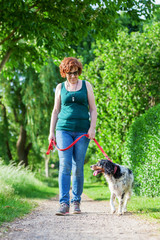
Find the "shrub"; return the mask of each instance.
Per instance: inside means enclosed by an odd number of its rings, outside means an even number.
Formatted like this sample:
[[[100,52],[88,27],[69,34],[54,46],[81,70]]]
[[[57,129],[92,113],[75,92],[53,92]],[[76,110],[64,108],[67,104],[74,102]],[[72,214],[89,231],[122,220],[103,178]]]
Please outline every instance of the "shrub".
[[[147,196],[153,196],[151,197],[159,196],[160,190],[160,103],[154,107],[150,109],[144,114],[140,117],[136,119],[134,123],[131,126],[129,131],[127,140],[124,148],[123,163],[132,169],[134,174],[135,180],[135,190],[137,194]]]

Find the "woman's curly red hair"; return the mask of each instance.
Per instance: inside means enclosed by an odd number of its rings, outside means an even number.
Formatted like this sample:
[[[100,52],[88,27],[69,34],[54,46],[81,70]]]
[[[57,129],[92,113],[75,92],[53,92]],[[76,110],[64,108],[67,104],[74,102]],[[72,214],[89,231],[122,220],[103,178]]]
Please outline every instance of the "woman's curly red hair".
[[[82,67],[82,63],[77,59],[73,57],[66,57],[68,58],[64,58],[61,63],[59,67],[60,69],[60,73],[63,78],[64,78],[66,77],[66,73],[70,72],[73,69],[71,68],[78,67],[78,75],[81,75],[83,66]]]

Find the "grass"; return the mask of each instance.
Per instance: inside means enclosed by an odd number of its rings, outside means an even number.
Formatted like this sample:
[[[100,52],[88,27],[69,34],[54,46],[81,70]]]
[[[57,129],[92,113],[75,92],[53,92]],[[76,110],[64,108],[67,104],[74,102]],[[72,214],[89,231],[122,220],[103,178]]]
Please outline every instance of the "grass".
[[[130,201],[128,205],[128,210],[137,214],[141,215],[150,219],[156,219],[160,224],[160,197],[150,198],[152,197],[145,197],[133,196]]]
[[[128,211],[132,212],[135,214],[140,215],[140,216],[149,220],[156,220],[159,224],[160,222],[160,197],[153,198],[149,197],[143,197],[135,196],[133,195],[128,203],[128,208],[127,206]],[[107,184],[101,183],[100,182],[96,183],[89,183],[85,182],[84,185],[84,193],[89,197],[94,200],[105,201],[103,200],[109,201],[110,197],[110,192],[108,187]]]
[[[94,200],[98,201],[109,200],[110,198],[110,192],[108,188],[105,184],[99,183],[94,183],[92,184],[84,183],[84,193],[89,197]]]
[[[31,202],[26,201],[28,200],[22,199],[15,195],[10,194],[6,195],[4,194],[0,194],[0,213],[1,211],[0,218],[0,225],[4,222],[9,222],[16,218],[16,217],[20,217],[28,213],[35,207],[35,203]]]
[[[20,217],[29,212],[37,205],[35,199],[48,199],[58,194],[58,185],[57,176],[54,178],[46,179],[45,177],[37,179],[37,177],[30,171],[22,166],[15,166],[13,163],[8,166],[4,165],[2,161],[0,161],[0,216],[0,226],[4,222],[8,222],[13,220],[17,217]]]

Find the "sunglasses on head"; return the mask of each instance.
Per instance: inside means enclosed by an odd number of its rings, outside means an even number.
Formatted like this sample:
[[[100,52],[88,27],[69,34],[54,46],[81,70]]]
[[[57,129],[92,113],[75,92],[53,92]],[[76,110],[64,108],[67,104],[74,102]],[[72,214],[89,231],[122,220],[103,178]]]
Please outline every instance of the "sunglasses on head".
[[[77,76],[78,75],[78,71],[74,71],[76,72],[69,72],[67,73],[70,77],[72,75]]]

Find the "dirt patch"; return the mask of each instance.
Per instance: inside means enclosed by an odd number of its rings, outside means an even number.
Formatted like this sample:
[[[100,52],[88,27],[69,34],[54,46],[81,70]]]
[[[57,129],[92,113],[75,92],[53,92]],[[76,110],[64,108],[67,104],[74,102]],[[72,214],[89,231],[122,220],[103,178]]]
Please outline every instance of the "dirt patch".
[[[56,216],[55,213],[59,207],[59,203],[57,197],[50,200],[39,201],[39,207],[34,211],[30,214],[26,216],[22,219],[19,219],[9,224],[3,226],[3,228],[8,228],[8,232],[4,234],[1,233],[0,239],[7,240],[53,240],[61,240],[66,239],[73,240],[100,240],[105,239],[120,240],[125,239],[130,240],[134,239],[139,240],[160,240],[160,224],[152,223],[147,222],[135,216],[130,213],[126,213],[125,215],[119,216],[116,214],[112,215],[110,212],[109,202],[103,201],[93,201],[83,194],[82,198],[82,202],[81,206],[82,214],[74,215],[71,213],[67,216]]]

